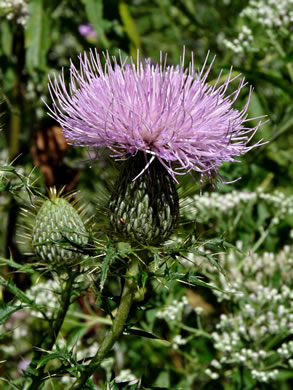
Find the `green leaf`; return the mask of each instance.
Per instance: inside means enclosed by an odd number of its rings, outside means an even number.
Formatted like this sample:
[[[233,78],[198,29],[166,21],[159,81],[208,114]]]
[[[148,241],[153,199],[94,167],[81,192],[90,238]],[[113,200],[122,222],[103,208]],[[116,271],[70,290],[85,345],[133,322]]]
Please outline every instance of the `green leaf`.
[[[11,332],[6,332],[4,333],[0,333],[0,340],[5,339],[7,337],[11,336]]]
[[[127,331],[127,333],[143,337],[153,339],[159,339],[161,338],[152,333],[148,332],[147,331],[135,328],[128,328]]]
[[[85,6],[85,11],[89,21],[93,26],[97,33],[100,39],[104,31],[103,14],[103,1],[101,0],[82,0],[82,2]]]
[[[276,132],[275,132],[270,140],[271,143],[273,141],[283,134],[288,131],[291,131],[293,127],[293,111],[291,110],[290,109],[289,115],[279,124],[278,125]]]
[[[216,267],[218,271],[224,275],[225,275],[225,273],[222,267],[219,263],[213,256],[212,254],[209,254],[196,248],[190,248],[189,251],[190,252],[196,255],[198,255],[207,258],[212,265]]]
[[[264,72],[256,70],[247,69],[242,67],[236,67],[236,66],[232,68],[237,71],[241,72],[246,75],[249,80],[256,84],[257,84],[261,81],[266,81],[277,87],[281,89],[288,94],[288,95],[293,96],[293,87],[285,79],[278,76],[274,74],[268,72]],[[230,67],[228,66],[222,66],[222,68],[230,69]]]
[[[8,304],[1,302],[0,305],[0,324],[1,324],[8,320],[9,317],[15,312],[22,309],[24,307],[20,305],[17,306],[15,305]]]
[[[14,261],[13,259],[8,259],[1,257],[0,258],[0,265],[3,264],[8,265],[12,268],[14,268],[19,270],[19,272],[33,274],[31,273],[35,273],[35,272],[31,266],[27,265],[22,265],[15,262]]]
[[[43,366],[47,364],[50,361],[56,359],[62,360],[66,360],[67,362],[67,357],[66,359],[65,355],[58,351],[53,351],[55,352],[49,353],[50,354],[44,356],[39,360],[37,368],[38,369]]]
[[[13,261],[13,259],[8,259],[1,257],[0,258],[0,263],[2,264],[9,265],[10,267],[18,269],[22,267],[23,266]]]
[[[4,54],[8,57],[10,57],[12,53],[13,36],[8,20],[6,20],[3,18],[2,17],[1,24],[1,44]]]
[[[33,303],[34,302],[23,293],[11,280],[7,280],[2,277],[0,277],[0,285],[6,288],[16,297],[21,301],[31,306]]]
[[[251,97],[250,102],[248,109],[248,111],[249,117],[254,118],[259,117],[267,115],[266,114],[265,110],[259,97],[257,91],[254,91],[254,92]],[[272,129],[269,123],[264,123],[261,127],[259,131],[257,131],[254,137],[254,142],[262,138],[267,141],[271,137],[272,133]],[[250,122],[252,126],[256,126],[260,123],[260,119],[255,119]],[[264,120],[266,119],[265,117]]]
[[[35,69],[41,69],[45,70],[46,66],[46,55],[48,50],[50,46],[50,27],[49,23],[50,21],[50,14],[49,10],[44,9],[44,0],[32,0],[29,4],[29,17],[25,31],[26,62],[27,67],[30,73]]]
[[[100,288],[102,292],[108,274],[109,268],[113,262],[119,255],[119,253],[112,243],[110,242],[106,248],[105,249],[106,256],[105,257],[101,266],[101,273]]]
[[[131,15],[128,5],[125,0],[120,0],[119,3],[119,10],[121,18],[125,31],[127,34],[132,44],[131,51],[131,55],[135,58],[137,53],[136,50],[141,47],[140,41],[140,37],[137,30],[135,21],[134,20]]]
[[[87,328],[85,327],[76,327],[78,328],[74,328],[70,334],[66,342],[66,345],[68,349],[73,348],[77,343],[83,336],[87,331]]]
[[[185,273],[171,272],[168,275],[169,280],[176,280],[180,282],[187,283],[185,284],[197,285],[211,289],[216,289],[214,290],[220,291],[224,293],[229,293],[215,286],[201,280],[201,279],[194,275],[190,275],[189,273],[183,274]],[[163,276],[158,274],[157,274],[157,276]]]
[[[154,384],[156,387],[159,386],[159,388],[164,389],[169,389],[170,387],[170,375],[168,371],[161,371],[156,379]]]
[[[286,64],[291,63],[293,63],[293,51],[290,52],[284,57],[282,59]]]

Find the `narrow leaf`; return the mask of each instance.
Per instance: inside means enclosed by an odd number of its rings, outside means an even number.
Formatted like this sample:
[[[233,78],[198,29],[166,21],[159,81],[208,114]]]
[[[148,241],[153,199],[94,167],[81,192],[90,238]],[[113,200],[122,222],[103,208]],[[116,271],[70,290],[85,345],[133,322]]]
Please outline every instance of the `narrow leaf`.
[[[102,290],[106,281],[109,269],[110,266],[113,262],[119,255],[119,253],[115,247],[110,244],[111,245],[107,246],[105,251],[106,253],[106,255],[101,266],[101,272],[100,289]]]
[[[198,255],[207,258],[212,265],[216,267],[218,271],[225,275],[225,273],[222,267],[217,260],[214,259],[213,255],[207,253],[203,251],[199,250],[196,248],[190,248],[189,251],[190,252],[196,255]]]
[[[12,305],[1,302],[0,305],[0,324],[1,324],[7,321],[10,316],[15,312],[22,309],[23,308],[21,305],[15,306],[17,305]]]
[[[144,330],[133,328],[129,328],[128,330],[127,328],[127,333],[131,334],[148,338],[153,339],[159,339],[161,338],[152,333],[148,332]]]
[[[50,361],[54,359],[64,360],[64,355],[62,354],[58,351],[50,353],[49,354],[44,356],[40,359],[38,364],[37,369],[45,365]]]
[[[137,30],[135,21],[134,20],[131,15],[128,4],[124,0],[120,0],[119,3],[119,10],[121,18],[125,31],[127,34],[132,44],[132,53],[131,53],[133,57],[136,57],[136,49],[141,47],[140,41],[140,37]]]
[[[103,33],[104,30],[103,25],[103,1],[101,0],[82,0],[82,2],[85,6],[85,11],[89,21],[93,26],[100,38]]]
[[[12,281],[4,279],[3,277],[0,277],[0,285],[6,288],[13,294],[21,301],[30,305],[32,305],[32,300],[25,295]]]
[[[242,67],[234,67],[233,69],[243,73],[244,74],[252,81],[257,84],[260,81],[266,81],[279,88],[291,96],[293,96],[293,88],[285,79],[278,76],[274,74],[268,72],[264,72],[256,70],[247,69]],[[223,66],[223,68],[227,68],[227,66]]]
[[[194,275],[190,275],[189,273],[184,274],[175,272],[176,273],[171,273],[168,275],[171,281],[172,279],[177,280],[183,283],[185,282],[186,283],[193,285],[197,285],[211,289],[216,289],[214,290],[220,291],[224,293],[228,293],[223,290],[217,287],[203,281],[201,279]]]
[[[26,62],[27,68],[31,73],[35,68],[40,69],[44,69],[46,64],[46,55],[48,50],[50,46],[49,11],[44,9],[44,0],[31,0],[29,4],[29,17],[25,31]]]
[[[6,20],[3,18],[2,17],[1,24],[1,44],[4,54],[8,57],[10,57],[12,53],[13,36],[8,20]]]
[[[0,264],[3,264],[8,265],[13,268],[20,269],[18,268],[22,268],[22,265],[19,264],[13,261],[13,259],[8,259],[1,257],[0,258]]]

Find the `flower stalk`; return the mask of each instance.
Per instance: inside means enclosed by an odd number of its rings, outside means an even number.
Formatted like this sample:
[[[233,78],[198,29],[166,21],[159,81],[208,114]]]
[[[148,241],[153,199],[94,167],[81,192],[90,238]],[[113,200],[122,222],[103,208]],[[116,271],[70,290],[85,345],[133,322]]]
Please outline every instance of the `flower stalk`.
[[[117,313],[113,322],[112,327],[108,334],[104,339],[100,347],[88,366],[86,366],[80,377],[71,388],[71,390],[81,390],[87,381],[110,351],[114,344],[119,338],[123,332],[131,307],[137,286],[136,276],[138,275],[139,269],[138,259],[135,256],[130,261],[126,275],[123,291]]]

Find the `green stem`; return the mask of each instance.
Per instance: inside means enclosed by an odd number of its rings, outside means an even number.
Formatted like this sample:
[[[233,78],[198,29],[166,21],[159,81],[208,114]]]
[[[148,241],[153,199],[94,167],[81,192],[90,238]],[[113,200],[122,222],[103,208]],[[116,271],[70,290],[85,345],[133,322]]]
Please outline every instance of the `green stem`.
[[[9,159],[10,161],[17,157],[20,151],[20,141],[21,123],[20,108],[19,106],[15,104],[12,111],[11,110],[10,129],[10,138],[9,155]]]
[[[286,56],[286,52],[285,51],[281,45],[272,32],[268,29],[267,31],[267,35],[268,35],[271,41],[278,52],[280,54],[281,58]],[[293,82],[293,71],[292,64],[288,63],[286,65],[287,71],[291,80],[292,84]]]
[[[41,358],[44,353],[42,350],[51,351],[55,343],[63,323],[70,304],[73,283],[75,279],[79,272],[76,272],[69,275],[61,294],[61,302],[56,318],[53,323],[48,332],[41,341],[38,346],[38,350],[35,350],[33,358],[26,372],[26,376],[27,378],[23,386],[23,390],[36,390],[41,387],[44,375],[45,365],[37,369],[38,364]]]
[[[139,267],[138,266],[138,259],[133,257],[130,262],[126,275],[125,283],[121,299],[119,306],[118,311],[113,322],[112,327],[107,336],[105,337],[96,354],[92,359],[89,365],[85,367],[84,371],[79,378],[71,388],[71,390],[79,390],[83,389],[87,381],[106,356],[113,346],[115,342],[119,339],[124,329],[133,300],[137,284],[135,276],[138,274]]]
[[[258,240],[254,245],[251,251],[253,253],[255,253],[259,248],[265,240],[270,232],[271,229],[274,225],[275,224],[271,221],[269,225],[266,230],[263,231],[260,236]]]

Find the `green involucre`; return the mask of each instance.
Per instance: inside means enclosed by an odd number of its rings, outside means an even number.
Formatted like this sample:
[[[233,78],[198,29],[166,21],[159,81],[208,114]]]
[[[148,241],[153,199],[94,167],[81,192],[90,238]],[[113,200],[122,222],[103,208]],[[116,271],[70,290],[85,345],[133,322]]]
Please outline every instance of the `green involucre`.
[[[127,160],[116,183],[108,205],[109,211],[109,218],[111,227],[118,236],[123,240],[137,244],[146,245],[157,245],[167,240],[178,223],[179,203],[175,182],[160,162],[156,158],[151,164],[139,177],[137,177],[143,170],[147,163],[142,153],[134,157]]]
[[[66,199],[57,197],[57,198],[45,201],[38,212],[36,217],[32,232],[32,244],[34,248],[35,254],[45,262],[69,265],[78,262],[81,258],[81,253],[77,250],[78,245],[87,244],[86,230],[83,222],[77,211]]]

